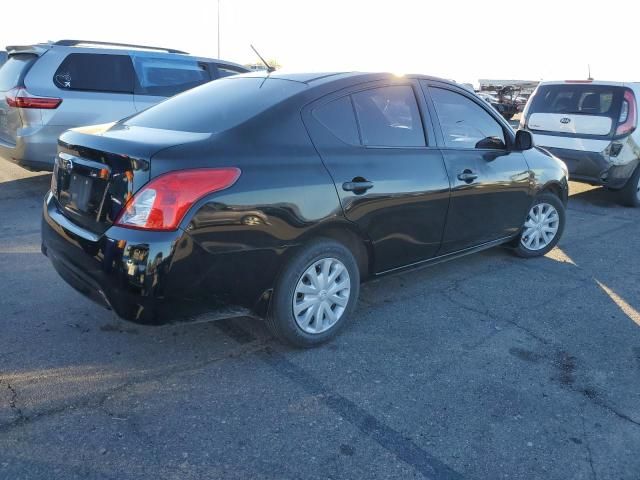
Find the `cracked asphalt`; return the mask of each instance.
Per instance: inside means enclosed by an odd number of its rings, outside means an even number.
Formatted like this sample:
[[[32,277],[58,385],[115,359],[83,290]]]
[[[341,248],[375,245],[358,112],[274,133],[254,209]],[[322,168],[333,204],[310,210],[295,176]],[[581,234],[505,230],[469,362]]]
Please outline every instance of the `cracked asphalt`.
[[[40,251],[40,207],[49,182],[48,174],[33,174],[0,160],[0,479],[395,479],[640,479],[640,211],[617,206],[603,190],[573,183],[565,235],[558,247],[543,259],[523,260],[500,248],[433,267],[381,279],[364,286],[356,315],[339,337],[326,346],[308,351],[292,350],[273,341],[262,323],[248,319],[215,323],[164,327],[143,327],[122,322],[63,283]]]

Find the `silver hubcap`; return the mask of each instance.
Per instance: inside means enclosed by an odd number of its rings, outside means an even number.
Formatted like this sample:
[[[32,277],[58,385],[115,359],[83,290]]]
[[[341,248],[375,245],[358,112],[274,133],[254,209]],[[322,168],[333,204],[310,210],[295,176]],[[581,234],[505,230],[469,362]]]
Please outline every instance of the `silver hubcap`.
[[[636,195],[639,201],[640,199],[640,178],[639,176],[637,188]]]
[[[541,203],[533,206],[530,211],[525,222],[521,242],[523,246],[530,250],[540,250],[545,248],[552,242],[556,235],[559,227],[559,215],[556,209],[552,205],[545,203]]]
[[[350,293],[350,277],[344,264],[335,258],[326,258],[317,261],[303,273],[297,284],[293,298],[293,312],[296,322],[301,329],[307,333],[316,334],[324,332],[336,324],[343,314],[348,304]]]

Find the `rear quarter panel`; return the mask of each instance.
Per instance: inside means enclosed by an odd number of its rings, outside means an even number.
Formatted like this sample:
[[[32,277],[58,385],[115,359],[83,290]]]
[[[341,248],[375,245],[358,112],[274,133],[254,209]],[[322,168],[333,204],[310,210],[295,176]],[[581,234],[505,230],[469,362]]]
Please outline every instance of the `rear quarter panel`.
[[[206,295],[208,291],[225,292],[229,300],[251,308],[256,306],[244,304],[248,296],[258,301],[262,294],[273,286],[284,261],[319,228],[332,223],[338,224],[345,222],[334,185],[314,148],[302,123],[298,107],[285,104],[268,110],[244,125],[214,136],[207,142],[173,147],[158,153],[151,160],[151,177],[176,169],[211,167],[239,167],[242,173],[236,183],[228,189],[214,193],[200,200],[188,213],[181,226],[202,249],[203,254],[188,263],[199,284],[199,295]]]

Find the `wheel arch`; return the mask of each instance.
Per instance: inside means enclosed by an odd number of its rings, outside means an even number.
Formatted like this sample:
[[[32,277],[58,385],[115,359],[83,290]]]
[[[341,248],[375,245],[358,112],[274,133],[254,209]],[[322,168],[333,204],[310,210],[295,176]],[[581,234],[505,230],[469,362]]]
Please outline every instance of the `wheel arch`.
[[[566,207],[568,200],[568,187],[557,180],[550,180],[545,184],[538,190],[537,194],[546,193],[550,193],[558,197]]]
[[[365,279],[371,274],[373,263],[373,251],[371,242],[365,234],[354,224],[346,220],[340,220],[327,223],[320,224],[303,235],[300,240],[300,246],[304,245],[318,238],[327,238],[338,242],[342,244],[350,250],[356,259],[360,273],[361,279]]]
[[[288,248],[284,251],[280,267],[276,275],[276,281],[291,258],[296,254],[306,245],[318,239],[326,239],[333,240],[345,246],[355,257],[359,270],[361,281],[368,278],[373,270],[373,250],[371,242],[365,234],[354,224],[345,219],[338,219],[333,221],[319,224],[306,232],[296,240],[295,245]],[[269,288],[260,296],[253,310],[257,315],[264,318],[268,313],[270,307],[273,288]]]

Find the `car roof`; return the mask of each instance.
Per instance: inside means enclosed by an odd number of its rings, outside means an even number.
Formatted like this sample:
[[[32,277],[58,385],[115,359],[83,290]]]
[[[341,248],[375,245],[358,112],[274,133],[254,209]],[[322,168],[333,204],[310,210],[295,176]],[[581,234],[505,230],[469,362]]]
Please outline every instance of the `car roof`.
[[[299,72],[280,70],[270,73],[264,70],[251,72],[241,75],[245,77],[264,78],[271,78],[298,82],[312,86],[316,86],[320,84],[342,79],[352,78],[364,81],[371,81],[382,80],[386,78],[403,78],[401,77],[432,80],[446,83],[463,88],[463,86],[452,81],[436,77],[420,74],[413,74],[401,75],[388,72],[359,72],[355,71],[347,72]]]
[[[231,61],[206,57],[199,57],[182,51],[169,48],[114,43],[94,41],[76,40],[61,40],[56,42],[49,42],[30,45],[18,46],[7,46],[6,48],[9,55],[21,53],[31,53],[40,56],[49,50],[58,51],[63,51],[73,53],[87,53],[116,54],[140,52],[147,54],[153,54],[162,57],[187,57],[198,61],[219,63],[225,65],[239,67],[249,71],[247,67]]]
[[[558,80],[556,81],[543,81],[538,85],[572,85],[579,84],[590,85],[613,86],[618,86],[620,87],[631,84],[638,85],[640,82],[629,82],[613,81],[591,80]]]

